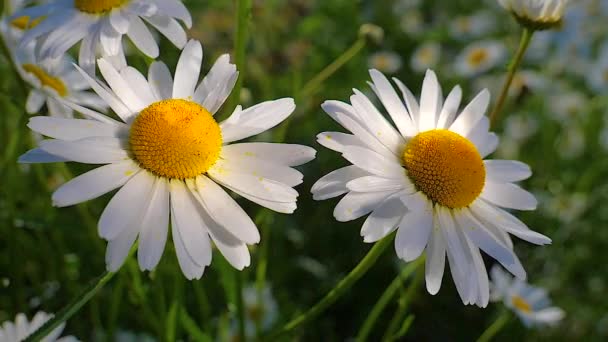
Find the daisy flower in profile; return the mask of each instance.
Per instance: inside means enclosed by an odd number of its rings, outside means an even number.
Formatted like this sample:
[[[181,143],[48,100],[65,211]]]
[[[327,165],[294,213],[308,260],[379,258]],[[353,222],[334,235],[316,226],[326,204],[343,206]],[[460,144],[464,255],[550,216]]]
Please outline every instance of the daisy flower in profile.
[[[392,51],[379,51],[369,56],[368,61],[368,65],[370,68],[377,69],[381,71],[386,73],[391,74],[395,73],[400,70],[403,64],[400,56],[396,53]]]
[[[549,325],[555,325],[565,317],[565,313],[562,309],[552,306],[546,290],[530,285],[519,279],[514,279],[508,274],[502,270],[500,266],[494,265],[491,270],[491,296],[493,301],[501,301],[518,316],[526,327]]]
[[[342,154],[352,165],[336,170],[321,178],[312,188],[313,199],[321,200],[346,194],[335,207],[334,216],[339,222],[350,221],[369,214],[362,227],[361,234],[365,242],[371,243],[379,240],[396,230],[395,247],[398,257],[406,261],[417,259],[426,248],[426,286],[429,293],[436,294],[441,287],[446,255],[456,287],[464,303],[486,306],[489,298],[488,279],[480,249],[497,260],[520,279],[527,276],[513,249],[509,233],[536,244],[550,244],[550,239],[532,230],[504,209],[533,210],[538,205],[535,197],[514,183],[532,175],[529,167],[521,162],[506,160],[484,160],[498,145],[498,137],[489,131],[489,119],[484,116],[491,95],[484,90],[459,112],[461,89],[457,85],[444,100],[434,71],[427,71],[422,87],[420,103],[398,79],[393,79],[401,91],[405,102],[400,98],[387,78],[377,70],[371,70],[372,88],[386,109],[396,128],[388,121],[366,96],[356,89],[350,99],[350,104],[337,101],[327,101],[321,106],[331,117],[352,133],[326,132],[318,135],[319,143]]]
[[[39,63],[35,55],[35,45],[29,45],[14,52],[13,58],[16,68],[22,79],[26,81],[32,88],[26,100],[26,111],[30,114],[39,113],[45,104],[50,116],[68,118],[73,118],[73,110],[62,102],[67,101],[93,108],[99,111],[105,111],[109,106],[95,93],[90,91],[90,85],[74,66],[73,61],[69,56],[64,55],[54,60],[49,60]]]
[[[439,61],[441,52],[441,48],[439,44],[435,42],[429,42],[423,44],[416,49],[413,54],[411,58],[410,65],[413,70],[418,72],[422,72],[430,68],[434,68]]]
[[[90,73],[94,73],[96,51],[100,47],[103,55],[111,56],[124,55],[122,48],[122,35],[127,35],[136,47],[149,57],[156,58],[159,54],[159,47],[147,25],[152,26],[166,37],[178,48],[182,48],[187,42],[186,32],[177,20],[181,20],[189,29],[192,24],[191,14],[180,0],[54,0],[45,4],[29,7],[15,13],[12,18],[22,17],[41,22],[23,35],[22,46],[37,39],[40,43],[38,49],[40,60],[57,58],[80,41],[79,64]]]
[[[169,225],[179,264],[187,279],[199,279],[212,258],[211,240],[232,266],[240,270],[251,264],[247,245],[259,243],[260,235],[252,220],[222,186],[251,201],[278,212],[291,214],[296,208],[297,192],[292,187],[302,182],[303,174],[291,168],[314,159],[315,151],[307,146],[256,142],[233,143],[271,129],[289,116],[296,107],[292,98],[264,102],[246,109],[238,106],[228,119],[218,124],[213,117],[230,93],[239,74],[227,55],[221,56],[198,85],[203,53],[201,44],[191,39],[182,52],[173,78],[167,66],[161,62],[152,63],[146,77],[130,66],[118,71],[104,58],[98,60],[98,65],[107,85],[82,72],[92,88],[107,102],[122,121],[118,121],[72,102],[71,107],[89,118],[85,120],[38,117],[30,119],[29,128],[52,139],[40,142],[40,146],[21,157],[21,162],[42,162],[59,159],[89,164],[106,164],[69,181],[56,190],[52,197],[54,206],[61,207],[87,201],[119,188],[102,213],[98,224],[100,236],[109,241],[106,253],[107,269],[115,272],[122,264],[135,240],[139,239],[137,256],[141,270],[152,270],[158,263],[165,247]]]
[[[560,25],[567,5],[570,0],[498,0],[501,6],[511,13],[521,25],[536,30],[550,29]]]
[[[503,44],[497,41],[481,41],[473,43],[468,46],[456,57],[455,68],[456,72],[462,76],[471,77],[489,70],[499,64],[505,58],[505,49]]]
[[[24,314],[21,313],[17,315],[14,322],[5,321],[0,328],[0,341],[11,342],[15,342],[22,341],[38,329],[54,316],[41,311],[33,317],[31,323]],[[59,337],[65,327],[65,323],[64,323],[51,332],[49,335],[42,339],[43,342],[71,342],[78,341],[75,337],[69,336],[63,337]]]

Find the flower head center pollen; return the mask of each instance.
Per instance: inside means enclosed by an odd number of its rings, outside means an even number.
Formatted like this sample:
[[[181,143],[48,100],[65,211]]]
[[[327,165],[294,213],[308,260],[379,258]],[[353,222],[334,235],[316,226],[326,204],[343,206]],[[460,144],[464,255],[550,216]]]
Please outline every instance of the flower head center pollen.
[[[523,298],[521,296],[515,295],[511,298],[512,305],[519,310],[525,313],[529,313],[532,312],[532,308],[530,304]]]
[[[65,84],[62,80],[56,77],[51,76],[44,70],[38,66],[33,64],[23,64],[22,67],[26,72],[30,73],[36,77],[40,82],[41,86],[45,86],[49,87],[53,89],[62,97],[68,96],[68,89]]]
[[[41,21],[45,19],[44,17],[40,17],[32,20],[29,16],[23,16],[13,19],[9,24],[15,28],[22,30],[26,30],[31,29],[37,26]]]
[[[141,111],[131,126],[129,142],[134,157],[140,166],[159,176],[178,179],[193,178],[206,172],[218,159],[221,151],[222,141],[221,129],[211,114],[203,107],[195,102],[179,99],[170,99],[153,103]]]
[[[468,57],[469,64],[474,66],[478,66],[487,60],[489,56],[488,57],[488,52],[484,49],[478,48],[471,52]]]
[[[93,14],[102,14],[110,11],[116,8],[118,8],[129,2],[131,0],[74,0],[74,6],[79,10],[86,13]]]
[[[406,146],[403,155],[403,164],[410,179],[412,179],[417,189],[423,193],[434,202],[449,208],[459,208],[468,206],[478,197],[484,187],[485,179],[485,168],[481,157],[474,144],[458,134],[444,129],[421,132],[411,139]]]

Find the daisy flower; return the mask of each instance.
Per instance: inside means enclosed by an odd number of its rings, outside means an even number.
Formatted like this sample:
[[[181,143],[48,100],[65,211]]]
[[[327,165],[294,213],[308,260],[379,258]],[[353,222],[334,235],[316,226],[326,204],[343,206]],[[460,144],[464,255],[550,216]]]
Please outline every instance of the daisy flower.
[[[497,41],[479,41],[471,44],[464,49],[456,59],[455,66],[456,72],[462,76],[471,77],[489,70],[500,63],[503,59],[505,55],[505,49],[503,44]]]
[[[181,49],[187,42],[186,32],[177,20],[181,20],[189,29],[192,24],[190,13],[180,0],[54,0],[45,4],[26,8],[14,14],[13,18],[23,17],[42,21],[23,36],[22,47],[37,38],[39,42],[39,59],[53,59],[60,56],[80,41],[79,64],[90,73],[94,73],[96,52],[99,46],[105,55],[110,56],[124,55],[122,48],[122,37],[126,34],[138,49],[149,57],[156,58],[159,54],[159,47],[146,23],[153,27],[165,36],[176,46]]]
[[[498,145],[498,137],[489,131],[489,120],[484,115],[490,99],[489,91],[482,91],[458,114],[462,91],[457,85],[444,101],[439,83],[433,71],[428,70],[423,83],[420,103],[398,79],[393,79],[403,94],[405,104],[399,97],[388,79],[378,71],[371,70],[372,88],[386,109],[396,127],[395,129],[366,96],[356,89],[350,99],[350,104],[337,101],[327,101],[321,106],[331,117],[352,133],[326,132],[318,135],[319,143],[342,154],[352,165],[333,171],[319,180],[312,188],[313,199],[322,200],[346,194],[335,207],[334,216],[339,222],[350,221],[369,214],[362,227],[361,234],[365,242],[371,243],[379,240],[396,230],[395,249],[398,257],[406,261],[415,260],[426,249],[426,286],[429,293],[436,294],[441,286],[446,254],[457,289],[464,303],[487,306],[489,295],[487,274],[479,249],[497,260],[520,279],[527,276],[513,249],[509,233],[536,244],[550,244],[550,239],[533,231],[504,209],[532,210],[536,208],[537,202],[534,196],[513,183],[528,178],[531,174],[529,167],[521,162],[506,160],[484,160]]]
[[[440,59],[441,49],[440,45],[434,42],[429,42],[423,44],[416,49],[412,55],[410,64],[412,69],[418,72],[422,72],[437,65]]]
[[[14,322],[5,321],[0,328],[0,341],[13,342],[22,341],[38,329],[53,316],[42,311],[35,314],[35,316],[30,323],[26,316],[21,313],[17,315]],[[65,323],[64,323],[51,332],[51,333],[41,340],[44,342],[69,342],[78,341],[74,336],[59,337],[65,327]]]
[[[238,106],[228,119],[218,124],[213,117],[232,90],[239,74],[227,55],[221,56],[197,87],[203,52],[200,42],[192,40],[184,48],[178,61],[174,79],[165,63],[155,62],[150,66],[147,78],[130,66],[118,71],[103,58],[98,60],[98,65],[107,85],[81,72],[91,86],[110,106],[122,121],[118,121],[76,104],[68,104],[90,119],[85,120],[38,117],[30,119],[29,128],[51,138],[21,157],[21,162],[45,162],[60,159],[89,164],[106,164],[71,180],[56,190],[52,197],[54,206],[61,207],[87,201],[119,188],[102,213],[98,224],[100,236],[108,241],[106,263],[109,271],[116,271],[122,264],[135,240],[139,237],[138,259],[141,270],[151,270],[158,264],[165,246],[169,223],[180,267],[188,279],[199,279],[212,257],[211,240],[233,267],[240,270],[251,264],[247,244],[257,244],[260,238],[257,227],[245,212],[222,186],[251,201],[278,212],[291,214],[296,208],[297,193],[292,187],[302,182],[302,174],[291,168],[314,159],[315,151],[307,146],[256,142],[233,143],[265,131],[280,123],[294,111],[295,105],[291,98],[265,102],[246,109]]]
[[[396,53],[392,51],[379,51],[369,56],[368,61],[368,66],[371,68],[377,69],[389,74],[393,74],[400,70],[403,64],[400,56]]]
[[[564,318],[565,313],[562,309],[552,306],[547,293],[544,289],[530,285],[523,281],[518,279],[514,279],[497,265],[494,265],[491,270],[491,275],[492,281],[491,283],[492,301],[501,301],[518,316],[526,327],[549,325],[554,325]]]
[[[458,16],[449,23],[449,34],[454,38],[460,40],[466,40],[482,36],[492,32],[495,28],[495,20],[494,15],[486,11],[480,11],[474,14],[465,16]]]
[[[61,102],[67,101],[93,108],[99,111],[105,111],[108,106],[96,93],[90,91],[90,85],[75,67],[71,58],[65,54],[57,59],[38,62],[35,53],[35,46],[31,44],[14,52],[13,57],[16,68],[22,79],[28,83],[32,88],[26,100],[26,111],[30,114],[39,113],[45,104],[50,116],[68,118],[73,118],[73,109]]]
[[[552,28],[561,24],[563,15],[569,0],[498,0],[501,6],[510,12],[522,25],[535,30]]]

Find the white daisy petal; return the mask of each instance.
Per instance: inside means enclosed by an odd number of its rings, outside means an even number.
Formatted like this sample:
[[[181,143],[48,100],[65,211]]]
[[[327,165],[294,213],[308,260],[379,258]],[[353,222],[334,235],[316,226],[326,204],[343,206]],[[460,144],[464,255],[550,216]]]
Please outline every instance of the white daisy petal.
[[[234,245],[224,243],[221,239],[216,239],[212,233],[211,237],[212,236],[214,243],[226,259],[234,268],[238,270],[242,270],[250,265],[251,258],[246,244],[242,242],[238,243]]]
[[[286,185],[292,187],[296,186],[302,183],[303,179],[303,175],[298,171],[289,167],[269,162],[258,158],[248,157],[249,158],[229,159],[218,160],[215,167],[222,170],[222,172],[233,172],[252,175],[255,176],[269,179]]]
[[[139,264],[142,270],[153,270],[157,265],[164,251],[167,238],[169,222],[170,204],[169,188],[167,180],[156,176],[154,187],[150,193],[149,202],[146,213],[140,224],[141,228],[137,255]]]
[[[464,233],[474,244],[499,262],[512,273],[520,279],[526,279],[526,273],[521,263],[513,251],[498,240],[490,233],[486,229],[480,222],[476,220],[474,216],[465,208],[460,211],[460,213],[456,213],[454,216]]]
[[[132,89],[136,90],[138,95],[144,103],[148,104],[156,102],[156,99],[146,78],[136,69],[132,67],[128,66],[120,70],[120,75],[128,82]]]
[[[163,13],[168,16],[176,18],[184,22],[187,28],[192,28],[192,19],[190,14],[188,10],[182,2],[178,0],[166,0],[164,1],[157,1],[156,4],[159,13]]]
[[[510,183],[496,183],[489,181],[487,181],[480,196],[496,205],[506,208],[521,210],[532,210],[536,209],[537,201],[533,195],[514,184]]]
[[[223,227],[240,240],[248,244],[257,244],[260,240],[259,232],[255,224],[242,208],[218,185],[203,175],[196,178],[196,189],[202,200],[203,207],[213,220]]]
[[[195,264],[199,266],[208,266],[211,261],[211,249],[208,232],[207,228],[199,212],[200,206],[184,183],[180,180],[172,179],[170,183],[171,209],[172,222],[175,226],[187,253]]]
[[[316,152],[314,149],[307,146],[294,144],[262,143],[264,142],[254,142],[250,143],[241,143],[222,146],[222,158],[229,160],[241,160],[246,161],[250,158],[258,159],[279,165],[292,166],[298,166],[307,163],[315,158]]]
[[[190,256],[187,251],[184,243],[178,231],[177,224],[175,220],[175,217],[172,213],[171,218],[171,225],[173,241],[175,246],[176,253],[179,265],[184,275],[188,280],[199,279],[201,278],[204,272],[206,265],[201,266],[196,264],[194,260]],[[206,248],[211,252],[211,247],[210,243],[207,238],[208,245],[201,246],[201,248]]]
[[[343,197],[334,209],[334,216],[338,221],[343,222],[354,220],[371,212],[375,209],[389,196],[395,193],[395,191],[377,191],[379,192],[363,193],[350,192],[345,196]]]
[[[495,151],[498,146],[499,140],[496,134],[495,134],[491,132],[483,139],[484,142],[477,145],[478,151],[479,152],[481,157],[484,158]]]
[[[447,129],[452,124],[458,110],[462,97],[462,90],[460,86],[455,86],[452,90],[447,97],[440,113],[437,125],[437,129]]]
[[[432,202],[428,200],[424,194],[419,192],[411,196],[406,205],[409,211],[403,217],[400,223],[395,240],[395,249],[398,257],[407,262],[411,261],[419,257],[427,246],[433,225],[433,206]]]
[[[150,66],[148,73],[148,82],[150,86],[152,92],[157,100],[161,100],[168,99],[172,97],[172,89],[173,79],[169,70],[166,64],[159,61],[154,61]]]
[[[366,145],[360,141],[361,140],[354,135],[340,132],[324,132],[317,135],[317,142],[323,146],[332,150],[339,152],[343,152],[345,146],[354,146],[365,147]]]
[[[108,242],[105,259],[108,271],[115,272],[120,268],[126,259],[132,246],[136,239],[139,231],[137,224],[131,224],[118,235],[115,239]]]
[[[154,185],[155,177],[146,171],[142,171],[129,180],[112,198],[101,214],[98,225],[99,229],[99,235],[106,240],[113,240],[129,227],[134,225],[139,227],[142,219],[147,210],[148,203],[147,199],[151,196]]]
[[[155,28],[177,47],[181,49],[184,47],[187,42],[187,34],[181,27],[177,20],[167,16],[162,16],[158,15],[160,16],[144,17],[145,20]]]
[[[231,92],[238,77],[238,73],[236,69],[236,65],[230,63],[230,58],[228,54],[224,54],[218,58],[208,73],[203,79],[196,89],[192,100],[202,104],[214,115],[224,102]]]
[[[441,92],[439,83],[435,74],[432,70],[427,70],[422,87],[420,103],[419,126],[419,131],[422,132],[430,130],[435,128],[440,108],[438,108],[438,103],[440,99],[440,92]]]
[[[46,163],[65,162],[70,160],[68,159],[53,155],[39,148],[34,149],[30,150],[19,157],[18,162],[23,164],[38,163]]]
[[[484,163],[486,170],[487,179],[494,182],[504,182],[504,183],[521,181],[529,178],[532,174],[530,167],[526,164],[518,161],[508,160],[485,160]]]
[[[466,106],[450,127],[450,130],[463,136],[466,136],[474,128],[478,121],[482,118],[488,107],[490,99],[490,94],[488,90],[484,89]]]
[[[128,107],[131,113],[135,113],[140,111],[146,107],[146,105],[140,97],[135,92],[128,83],[114,67],[111,63],[102,58],[98,60],[98,66],[105,80],[112,89],[114,94]]]
[[[372,212],[365,221],[361,229],[360,233],[366,243],[375,242],[383,238],[395,230],[398,226],[404,213],[407,211],[400,197],[404,195],[402,192],[400,192],[388,197],[376,208]]]
[[[53,193],[52,197],[53,205],[59,207],[69,206],[89,200],[100,196],[121,186],[140,171],[140,168],[130,160],[127,160],[119,163],[103,166],[83,174],[71,180],[64,184]]]
[[[388,112],[399,131],[404,136],[411,136],[415,134],[417,130],[416,129],[407,110],[388,80],[384,75],[377,70],[374,69],[370,70],[370,75],[374,83],[375,89],[377,89],[376,93],[379,98]]]
[[[190,40],[183,49],[176,68],[175,77],[173,85],[173,93],[172,98],[192,99],[200,72],[203,58],[203,52],[201,43],[195,40]]]
[[[384,178],[376,176],[366,176],[355,179],[348,182],[346,186],[349,190],[357,192],[369,192],[397,190],[407,189],[410,193],[414,191],[414,187],[407,180],[404,173],[403,179],[394,179]]]
[[[142,20],[137,16],[132,16],[130,22],[129,30],[127,34],[135,46],[141,51],[148,56],[152,58],[156,58],[159,54],[159,50],[158,45],[155,40],[153,36]]]
[[[41,92],[37,90],[32,90],[29,94],[27,99],[26,102],[26,112],[29,114],[33,114],[38,113],[44,104],[46,100],[46,96]]]
[[[354,179],[370,175],[369,173],[352,164],[351,166],[344,167],[333,171],[320,179],[312,186],[311,191],[314,200],[322,200],[339,196],[348,192],[349,191],[346,187],[346,183]]]
[[[391,160],[386,157],[368,149],[355,146],[348,146],[344,148],[343,157],[355,165],[375,175],[393,178],[400,179],[405,172],[403,168],[395,158],[395,160]]]
[[[53,140],[47,140],[41,141],[39,145],[41,149],[53,155],[61,157],[76,162],[92,164],[102,164],[117,163],[129,159],[129,157],[123,146],[124,144],[122,140],[112,137],[89,137],[73,141]]]
[[[92,120],[56,118],[50,117],[41,116],[31,118],[27,126],[34,131],[51,138],[73,141],[89,137],[112,137],[119,138],[128,136],[128,126],[121,124],[109,124]]]
[[[414,130],[411,134],[408,134],[408,136],[413,136],[418,132],[418,128],[420,119],[419,114],[420,116],[420,108],[418,102],[412,92],[397,78],[393,78],[393,80],[397,85],[400,90],[405,101],[406,106],[411,118]]]
[[[256,135],[274,127],[287,118],[295,109],[295,102],[291,97],[277,100],[264,102],[243,110],[237,108],[233,114],[226,120],[220,124],[222,131],[222,135],[224,143],[240,140]]]

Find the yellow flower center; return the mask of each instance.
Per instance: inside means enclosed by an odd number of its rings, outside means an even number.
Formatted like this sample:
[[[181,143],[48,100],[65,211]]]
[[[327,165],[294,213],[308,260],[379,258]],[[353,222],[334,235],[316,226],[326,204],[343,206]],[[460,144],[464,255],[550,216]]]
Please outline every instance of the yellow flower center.
[[[102,14],[110,11],[116,8],[118,8],[129,2],[131,0],[74,0],[74,6],[79,10],[86,13],[93,14]]]
[[[203,107],[195,102],[179,99],[170,99],[154,103],[142,110],[132,124],[130,132],[130,147],[134,157],[140,166],[161,177],[181,179],[193,178],[206,172],[219,159],[222,143],[221,129],[211,114]]]
[[[532,308],[530,304],[523,298],[521,296],[515,295],[511,297],[511,299],[513,306],[519,310],[525,313],[529,313],[532,312]]]
[[[472,66],[477,66],[481,64],[488,59],[488,52],[484,49],[476,49],[470,53],[468,57],[469,64],[474,65]]]
[[[23,30],[27,30],[36,27],[43,19],[44,21],[44,17],[40,17],[33,20],[28,16],[22,16],[14,19],[10,22],[10,25],[18,29]]]
[[[406,146],[403,155],[403,164],[410,179],[412,179],[417,189],[425,193],[428,198],[434,202],[449,208],[461,208],[470,205],[479,195],[484,187],[485,179],[485,168],[481,157],[474,144],[458,134],[444,129],[421,132],[411,139]]]
[[[25,71],[34,75],[40,82],[42,86],[47,86],[55,90],[61,97],[65,97],[68,93],[68,89],[64,82],[60,79],[56,77],[51,76],[44,70],[36,65],[32,64],[23,64],[22,67]]]

